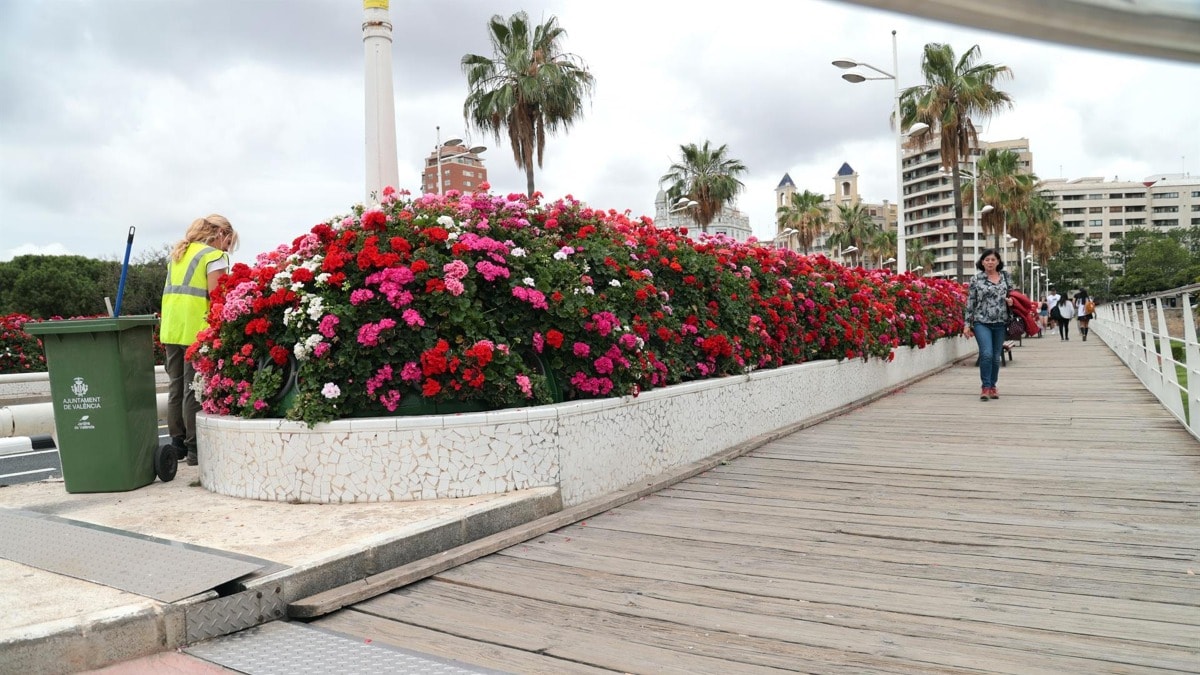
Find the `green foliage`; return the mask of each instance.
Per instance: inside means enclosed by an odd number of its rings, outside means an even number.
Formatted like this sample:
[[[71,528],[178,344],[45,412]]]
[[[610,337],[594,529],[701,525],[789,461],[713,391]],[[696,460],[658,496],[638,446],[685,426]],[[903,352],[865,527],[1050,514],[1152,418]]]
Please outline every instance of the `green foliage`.
[[[1049,262],[1050,283],[1063,294],[1069,295],[1074,289],[1087,289],[1092,297],[1102,300],[1110,298],[1112,294],[1109,289],[1110,283],[1110,270],[1103,260],[1094,255],[1085,253],[1073,245],[1067,245]]]
[[[22,314],[38,318],[93,316],[107,313],[104,297],[108,297],[115,305],[119,288],[121,265],[119,261],[94,259],[78,256],[27,255],[0,264],[0,314]],[[160,308],[162,287],[165,280],[166,247],[144,254],[129,267],[122,303],[122,315],[155,314]]]
[[[789,228],[795,231],[794,235],[804,253],[808,253],[815,238],[823,234],[829,223],[829,212],[822,194],[812,192],[806,189],[802,192],[791,193],[789,203],[777,208],[777,221],[780,233]]]
[[[563,52],[562,43],[567,33],[553,16],[535,27],[525,12],[517,12],[507,19],[499,15],[493,16],[487,24],[494,57],[467,53],[460,62],[467,79],[468,93],[462,110],[469,125],[493,134],[498,142],[502,131],[506,131],[516,164],[526,172],[528,196],[534,194],[534,165],[541,167],[547,132],[553,133],[560,128],[566,130],[583,115],[583,101],[591,93],[594,79],[578,55]]]
[[[1137,295],[1164,290],[1193,283],[1200,275],[1200,260],[1174,237],[1162,235],[1143,240],[1127,259],[1123,275],[1113,283],[1113,289],[1119,295]]]
[[[666,186],[671,203],[683,197],[698,203],[689,213],[704,233],[710,224],[728,203],[732,202],[745,187],[739,177],[747,173],[747,167],[739,160],[728,156],[728,145],[712,148],[709,140],[705,140],[703,145],[689,144],[680,146],[681,159],[671,165],[667,173],[660,178],[660,185]]]
[[[43,349],[38,339],[24,332],[23,327],[29,320],[27,316],[15,314],[0,316],[0,374],[7,374],[45,371],[46,367]]]

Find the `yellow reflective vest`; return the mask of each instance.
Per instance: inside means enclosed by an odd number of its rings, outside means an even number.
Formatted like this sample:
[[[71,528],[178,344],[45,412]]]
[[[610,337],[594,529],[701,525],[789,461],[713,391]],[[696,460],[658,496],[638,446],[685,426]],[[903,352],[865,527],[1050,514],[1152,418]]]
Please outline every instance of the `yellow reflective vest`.
[[[209,298],[207,282],[207,269],[209,264],[225,256],[223,251],[199,242],[191,242],[180,261],[169,261],[166,280],[162,297],[162,316],[160,324],[160,340],[163,344],[190,345],[194,343],[199,332],[207,327],[207,314],[209,306]]]

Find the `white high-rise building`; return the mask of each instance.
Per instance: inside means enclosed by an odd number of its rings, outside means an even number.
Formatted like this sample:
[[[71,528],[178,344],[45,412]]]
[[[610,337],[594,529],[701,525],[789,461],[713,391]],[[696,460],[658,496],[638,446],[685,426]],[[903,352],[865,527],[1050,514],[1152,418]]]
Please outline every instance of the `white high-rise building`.
[[[949,173],[943,173],[940,148],[934,144],[923,148],[905,151],[903,161],[903,201],[906,240],[920,242],[923,249],[934,254],[932,269],[922,270],[925,276],[954,277],[957,270],[957,247],[958,239],[955,217],[952,180]],[[980,141],[979,147],[970,152],[971,157],[977,157],[989,149],[1010,150],[1017,153],[1021,167],[1026,171],[1033,172],[1033,161],[1027,138],[991,142]],[[976,241],[975,220],[972,203],[964,202],[963,209],[964,274],[969,277],[975,273],[974,253]],[[959,163],[962,170],[969,173],[972,169],[972,162]],[[981,237],[978,242],[979,251],[987,247]],[[970,179],[963,173],[961,181],[965,183]],[[910,254],[909,265],[914,265]]]
[[[1075,179],[1051,179],[1042,181],[1040,187],[1058,208],[1063,227],[1076,235],[1076,246],[1091,254],[1108,254],[1114,241],[1121,239],[1128,230],[1137,228],[1163,230],[1200,226],[1200,178],[1183,174],[1157,174],[1138,181],[1086,177]]]

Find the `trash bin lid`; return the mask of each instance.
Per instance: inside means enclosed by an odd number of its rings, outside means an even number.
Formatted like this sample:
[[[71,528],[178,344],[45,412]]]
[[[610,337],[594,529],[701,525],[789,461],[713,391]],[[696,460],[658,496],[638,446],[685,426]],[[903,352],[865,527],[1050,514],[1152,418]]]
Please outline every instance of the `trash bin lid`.
[[[30,321],[24,324],[22,328],[25,332],[33,335],[46,334],[91,333],[120,331],[136,327],[157,325],[160,319],[154,315],[134,315],[136,316],[106,317],[83,319],[51,320],[38,322]]]

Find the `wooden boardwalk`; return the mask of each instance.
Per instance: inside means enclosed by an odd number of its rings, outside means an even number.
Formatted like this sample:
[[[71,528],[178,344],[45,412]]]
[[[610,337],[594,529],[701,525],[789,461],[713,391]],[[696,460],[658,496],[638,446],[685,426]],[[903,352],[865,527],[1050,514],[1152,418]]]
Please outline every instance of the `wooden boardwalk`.
[[[979,402],[977,370],[963,363],[862,408],[760,447],[753,452],[661,492],[320,619],[316,625],[492,668],[521,673],[965,672],[1032,673],[1200,672],[1200,445],[1165,411],[1100,340],[1062,342],[1053,336],[1025,342],[999,377],[1000,401]]]

